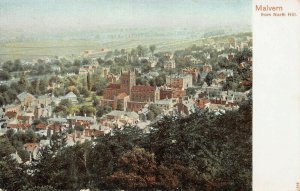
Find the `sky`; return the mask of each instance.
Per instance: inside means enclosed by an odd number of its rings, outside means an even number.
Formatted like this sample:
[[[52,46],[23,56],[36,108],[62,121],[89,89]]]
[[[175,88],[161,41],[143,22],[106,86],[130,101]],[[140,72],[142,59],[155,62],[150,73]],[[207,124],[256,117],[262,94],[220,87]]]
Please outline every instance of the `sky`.
[[[0,31],[5,31],[8,33],[17,31],[27,33],[25,32],[68,31],[76,30],[83,31],[96,30],[100,28],[121,27],[191,27],[202,28],[214,26],[233,25],[251,25],[251,0],[0,0]]]

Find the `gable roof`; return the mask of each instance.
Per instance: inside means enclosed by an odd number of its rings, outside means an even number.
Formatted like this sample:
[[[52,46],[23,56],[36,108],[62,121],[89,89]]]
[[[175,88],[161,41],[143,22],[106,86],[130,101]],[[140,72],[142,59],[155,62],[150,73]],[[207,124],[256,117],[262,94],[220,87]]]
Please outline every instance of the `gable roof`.
[[[156,88],[153,86],[138,85],[137,86],[133,86],[131,90],[132,91],[154,91]]]
[[[17,95],[17,98],[22,102],[23,101],[28,97],[32,97],[32,99],[36,99],[35,98],[32,94],[25,92],[20,93],[22,94]]]
[[[63,97],[67,98],[77,98],[77,97],[72,91],[70,92]]]

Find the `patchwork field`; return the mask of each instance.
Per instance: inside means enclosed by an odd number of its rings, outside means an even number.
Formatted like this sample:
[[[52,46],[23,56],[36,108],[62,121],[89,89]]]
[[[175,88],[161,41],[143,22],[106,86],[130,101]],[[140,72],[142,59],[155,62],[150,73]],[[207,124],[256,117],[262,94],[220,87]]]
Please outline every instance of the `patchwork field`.
[[[118,49],[130,49],[138,46],[139,45],[148,46],[152,44],[155,44],[157,48],[157,51],[167,51],[184,48],[196,43],[200,42],[199,38],[197,39],[190,39],[186,40],[178,39],[156,39],[134,40],[124,40],[108,42],[101,42],[94,40],[62,40],[34,41],[14,42],[0,43],[0,60],[2,61],[18,59],[34,59],[42,57],[47,57],[62,56],[71,57],[72,55],[76,57],[81,55],[86,50],[91,50],[96,56],[100,56],[105,55],[106,51]]]

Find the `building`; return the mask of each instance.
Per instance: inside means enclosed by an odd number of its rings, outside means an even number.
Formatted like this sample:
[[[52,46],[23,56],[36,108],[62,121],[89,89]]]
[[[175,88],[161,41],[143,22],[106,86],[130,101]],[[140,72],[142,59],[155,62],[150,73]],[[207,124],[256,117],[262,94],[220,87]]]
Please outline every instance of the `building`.
[[[156,66],[158,62],[158,58],[157,57],[151,56],[148,61],[150,63],[150,67],[152,68],[156,67]]]
[[[21,106],[26,108],[34,106],[36,98],[31,94],[26,92],[24,92],[18,95],[17,96],[18,101],[20,102]]]
[[[176,100],[177,99],[162,99],[164,100],[159,100],[154,103],[151,103],[151,105],[154,105],[161,109],[163,111],[167,111],[173,109],[173,106],[177,103]]]
[[[129,71],[125,72],[121,71],[120,82],[121,83],[112,83],[107,86],[104,90],[103,97],[103,99],[107,99],[112,100],[114,99],[114,96],[116,96],[121,93],[125,93],[128,95],[130,95],[131,88],[136,85],[136,79],[135,72],[133,71]]]
[[[139,120],[139,115],[135,112],[133,112],[123,111],[114,110],[100,118],[100,123],[103,127],[104,126],[111,128],[117,127],[121,127],[125,125],[132,125],[136,124]]]
[[[181,89],[187,89],[188,87],[192,87],[193,85],[193,79],[192,75],[168,75],[170,76],[166,76],[166,85],[172,88]]]
[[[236,39],[234,37],[230,37],[229,39],[228,37],[228,42],[231,47],[236,47]]]
[[[161,87],[160,88],[160,99],[165,99],[178,98],[186,95],[186,91],[184,89],[180,89],[172,88],[167,86],[163,86]]]
[[[124,73],[121,69],[120,83],[121,93],[125,92],[128,95],[132,94],[131,93],[131,88],[136,85],[136,80],[135,71],[125,71]]]
[[[224,102],[225,101],[234,103],[238,103],[243,101],[248,100],[248,97],[246,93],[242,92],[235,92],[230,90],[228,91],[222,91],[220,95],[220,96]]]
[[[176,65],[175,60],[168,60],[164,62],[164,68],[170,70],[168,69],[172,69],[176,68]]]
[[[201,91],[202,90],[208,97],[219,97],[221,95],[222,91],[222,86],[205,86],[207,87],[202,87]]]
[[[116,83],[112,83],[108,85],[104,90],[103,95],[103,99],[112,100],[114,99],[114,96],[119,95],[117,94],[121,93],[121,85]]]
[[[132,87],[136,85],[136,80],[135,71],[121,71],[120,82],[118,83],[112,83],[110,84],[104,89],[103,98],[101,101],[101,105],[107,105],[111,106],[114,110],[118,109],[119,110],[127,110],[128,105],[129,97],[130,96]]]
[[[79,75],[87,75],[88,73],[93,74],[97,68],[99,66],[95,64],[91,64],[89,65],[84,65],[79,68]]]
[[[194,100],[193,100],[186,96],[187,97],[183,97],[179,98],[179,102],[173,106],[175,107],[178,114],[185,116],[187,116],[195,112],[195,107],[196,109],[195,105]]]
[[[77,104],[78,103],[77,96],[72,92],[70,92],[64,96],[60,97],[61,100],[66,99],[70,101],[71,101],[72,104]]]
[[[199,74],[199,70],[196,68],[186,68],[182,70],[183,75],[192,75],[192,79],[194,83],[197,82],[198,76]]]
[[[140,110],[149,102],[155,102],[160,99],[160,95],[159,90],[158,88],[151,86],[139,85],[137,86],[133,86],[131,90],[130,101],[129,101],[127,106],[127,110],[132,111],[138,112]]]
[[[222,69],[224,70],[217,71],[217,75],[219,79],[223,79],[224,80],[228,77],[234,76],[233,75],[233,70],[226,69]]]
[[[212,66],[208,64],[204,64],[206,65],[202,66],[202,72],[208,73],[212,71]]]
[[[143,102],[155,102],[155,101],[160,99],[159,91],[160,90],[153,86],[140,85],[136,85],[138,86],[133,86],[131,90],[130,101]]]

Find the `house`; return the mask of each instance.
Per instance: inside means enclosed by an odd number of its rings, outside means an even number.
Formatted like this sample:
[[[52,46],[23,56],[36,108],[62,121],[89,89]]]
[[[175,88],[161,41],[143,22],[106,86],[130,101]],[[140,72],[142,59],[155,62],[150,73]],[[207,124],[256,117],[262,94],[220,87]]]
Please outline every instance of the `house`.
[[[189,75],[170,75],[166,76],[166,85],[172,88],[181,89],[186,89],[193,86],[193,79],[192,75],[188,74]]]
[[[32,122],[32,117],[27,115],[18,115],[17,118],[18,122],[21,123],[31,124]]]
[[[204,86],[200,89],[204,92],[205,92],[208,97],[219,97],[222,91],[222,86],[221,86],[211,85],[213,86],[208,86],[204,87]]]
[[[182,70],[182,74],[185,75],[191,75],[192,77],[192,79],[194,83],[197,82],[199,73],[199,70],[197,68],[193,68],[189,67],[190,68],[186,68]]]
[[[123,111],[114,110],[109,113],[101,117],[100,122],[100,124],[104,126],[108,126],[112,128],[116,126],[119,127],[123,126],[127,124],[132,125],[136,124],[139,120],[139,115],[135,112],[133,112]]]
[[[150,67],[152,68],[156,67],[156,66],[158,62],[158,58],[157,57],[151,56],[148,61],[150,63]]]
[[[139,119],[139,120],[144,122],[147,121],[147,114],[151,111],[147,108],[149,108],[149,106],[147,103],[142,109],[138,111]]]
[[[61,100],[66,99],[71,101],[73,105],[74,104],[77,104],[78,103],[77,96],[72,92],[70,92],[64,96],[60,97]]]
[[[201,61],[195,58],[193,57],[195,56],[190,55],[186,55],[184,58],[189,62],[194,65],[201,63],[199,62]]]
[[[39,148],[37,143],[27,143],[23,145],[24,149],[28,152],[30,156],[30,160],[29,160],[31,163],[32,159],[36,159],[35,160],[37,159],[38,149]]]
[[[233,70],[225,69],[217,71],[217,75],[219,79],[223,79],[224,80],[228,77],[234,76],[233,75]]]
[[[213,112],[217,114],[221,114],[227,112],[225,111],[230,111],[237,110],[239,107],[235,105],[231,105],[224,103],[209,103],[206,108],[207,108],[209,112]]]
[[[248,100],[248,97],[246,93],[242,92],[237,92],[229,90],[230,91],[223,91],[220,96],[222,97],[222,101],[223,100],[229,101],[233,103],[238,103],[243,101]]]
[[[4,117],[7,117],[9,119],[15,119],[17,115],[17,112],[13,111],[9,111],[5,113]]]
[[[159,100],[154,103],[149,104],[152,105],[154,105],[162,110],[165,115],[167,115],[171,113],[170,111],[172,111],[174,106],[177,102],[177,99],[170,99],[166,98],[168,99]]]
[[[163,86],[161,87],[160,88],[160,99],[166,99],[177,98],[182,97],[186,95],[186,91],[184,89],[172,88],[167,86]]]
[[[164,62],[164,68],[168,70],[176,68],[176,65],[175,60],[168,60]]]
[[[17,98],[20,103],[22,107],[28,108],[34,106],[36,99],[32,94],[25,92],[22,93],[17,95]]]
[[[202,66],[202,72],[208,73],[212,71],[212,66],[210,64],[206,64]]]
[[[16,112],[16,113],[20,112],[21,108],[21,105],[19,104],[11,104],[3,106],[3,111],[6,112]]]
[[[185,116],[187,116],[195,112],[195,105],[194,100],[193,100],[188,97],[181,97],[180,99],[179,97],[179,101],[178,103],[174,105],[175,109],[176,110],[178,114]]]

